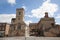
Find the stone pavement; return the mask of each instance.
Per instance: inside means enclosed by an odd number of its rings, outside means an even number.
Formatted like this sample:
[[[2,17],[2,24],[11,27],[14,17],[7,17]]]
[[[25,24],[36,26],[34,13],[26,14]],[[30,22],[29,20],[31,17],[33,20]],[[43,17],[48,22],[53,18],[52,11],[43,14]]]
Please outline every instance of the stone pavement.
[[[5,38],[0,38],[0,40],[60,40],[60,37],[3,37]]]

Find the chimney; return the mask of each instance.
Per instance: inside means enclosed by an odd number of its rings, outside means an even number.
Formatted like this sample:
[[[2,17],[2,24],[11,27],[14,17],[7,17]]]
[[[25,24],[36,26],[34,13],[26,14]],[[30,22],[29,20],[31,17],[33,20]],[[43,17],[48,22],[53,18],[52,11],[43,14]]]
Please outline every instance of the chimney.
[[[45,12],[45,18],[48,18],[48,12]]]

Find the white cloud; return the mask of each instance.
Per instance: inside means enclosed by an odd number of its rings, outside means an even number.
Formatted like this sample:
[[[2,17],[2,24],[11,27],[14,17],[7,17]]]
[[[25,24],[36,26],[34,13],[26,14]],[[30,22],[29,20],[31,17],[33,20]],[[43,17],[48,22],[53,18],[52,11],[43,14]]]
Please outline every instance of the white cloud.
[[[60,25],[60,23],[54,23],[59,25]]]
[[[7,0],[8,3],[12,5],[16,4],[16,0]]]
[[[28,24],[33,22],[31,20],[28,20],[24,22],[28,25],[30,25]]]
[[[56,14],[58,15],[55,17],[55,21],[57,25],[58,23],[60,26],[59,18],[60,20],[60,14]]]
[[[26,6],[22,6],[22,8],[26,9]]]
[[[35,17],[30,15],[25,15],[27,17],[31,17],[29,18]]]
[[[47,0],[43,2],[43,3],[39,8],[35,9],[34,9],[31,11],[32,15],[33,16],[37,18],[39,18],[43,17],[45,12],[48,12],[50,17],[53,17],[54,13],[58,10],[58,5],[54,3],[51,3],[51,0]]]
[[[15,18],[15,14],[0,14],[0,22],[4,22],[11,23],[11,19],[14,18]]]
[[[60,18],[60,14],[59,14],[54,18]]]
[[[25,11],[27,11],[27,7],[24,5],[21,7],[25,9]]]

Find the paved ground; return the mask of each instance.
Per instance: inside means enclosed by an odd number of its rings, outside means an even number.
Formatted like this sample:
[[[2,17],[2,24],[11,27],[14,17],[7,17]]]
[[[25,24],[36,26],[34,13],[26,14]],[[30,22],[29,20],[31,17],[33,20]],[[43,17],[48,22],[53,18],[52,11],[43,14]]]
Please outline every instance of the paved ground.
[[[4,38],[0,38],[0,40],[60,40],[60,37],[6,37]]]

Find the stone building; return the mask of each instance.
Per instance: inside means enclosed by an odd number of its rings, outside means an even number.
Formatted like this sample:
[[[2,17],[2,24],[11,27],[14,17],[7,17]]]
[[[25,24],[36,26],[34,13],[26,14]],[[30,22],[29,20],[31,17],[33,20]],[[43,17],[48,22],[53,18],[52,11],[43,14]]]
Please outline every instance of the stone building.
[[[33,24],[30,24],[29,28],[31,26],[31,28],[33,28],[35,31],[34,31],[31,29],[33,32],[32,33],[34,32],[35,35],[32,35],[30,34],[31,36],[45,36],[45,37],[56,37],[59,34],[60,35],[60,29],[57,28],[60,28],[59,24],[58,26],[55,24],[55,19],[53,17],[50,17],[48,16],[48,12],[45,12],[45,15],[44,18],[41,18],[40,21],[37,23],[37,25],[35,24],[35,26]],[[35,27],[34,29],[33,27]],[[30,33],[31,33],[31,32]]]
[[[29,26],[29,31],[30,29],[29,33],[31,37],[32,36],[36,35],[36,29],[37,23],[30,23]]]
[[[12,18],[10,28],[11,26],[10,31],[11,35],[9,36],[25,36],[25,29],[26,25],[24,21],[24,9],[22,8],[17,8],[16,11],[16,18]]]
[[[24,13],[25,13],[23,8],[17,8],[16,11],[16,18],[12,18],[11,20],[11,24],[4,23],[0,23],[0,36],[26,36],[26,35],[30,36],[28,35],[33,36],[38,36],[51,37],[60,37],[60,25],[55,24],[55,20],[54,17],[50,17],[48,16],[48,12],[45,12],[45,16],[43,18],[42,17],[38,23],[30,23],[28,28],[24,21]],[[28,33],[29,30],[29,35]],[[27,30],[28,30],[28,31],[27,32]],[[25,35],[25,33],[26,33],[26,34]]]
[[[6,23],[0,23],[0,37],[8,36],[9,35],[9,31],[10,25]]]
[[[55,25],[55,21],[53,17],[49,17],[47,12],[46,11],[44,18],[41,18],[37,26],[38,26],[38,29],[42,30],[42,33],[39,35],[46,35],[44,33],[49,30],[52,26],[53,25],[54,26]]]

